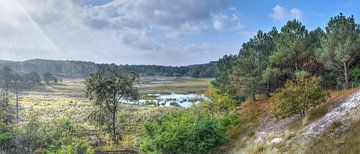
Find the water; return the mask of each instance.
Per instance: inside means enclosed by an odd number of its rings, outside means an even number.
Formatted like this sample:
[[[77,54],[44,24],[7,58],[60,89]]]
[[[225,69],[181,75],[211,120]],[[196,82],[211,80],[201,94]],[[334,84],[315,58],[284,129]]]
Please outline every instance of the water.
[[[124,101],[127,102],[125,103],[142,105],[153,106],[168,107],[179,106],[181,107],[188,108],[199,105],[200,102],[206,98],[204,95],[200,94],[177,94],[173,93],[168,95],[154,94],[148,94],[148,96],[155,98],[153,99],[148,100],[142,99],[135,102],[133,101]]]

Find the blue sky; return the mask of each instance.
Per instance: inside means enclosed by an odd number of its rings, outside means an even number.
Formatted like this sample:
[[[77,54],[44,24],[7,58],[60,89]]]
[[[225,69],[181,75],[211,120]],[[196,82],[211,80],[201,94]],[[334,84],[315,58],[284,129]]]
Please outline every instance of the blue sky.
[[[295,19],[299,20],[310,30],[320,27],[324,28],[330,18],[342,12],[347,16],[353,14],[356,18],[360,18],[360,2],[353,0],[315,0],[311,1],[289,0],[282,0],[278,1],[268,0],[168,0],[53,0],[49,1],[39,0],[0,0],[0,49],[0,58],[7,60],[24,60],[36,58],[51,59],[82,60],[103,63],[130,64],[150,64],[171,65],[175,66],[201,63],[216,60],[226,54],[237,54],[242,43],[248,40],[260,29],[266,31],[270,30],[274,26],[280,29],[288,20]]]

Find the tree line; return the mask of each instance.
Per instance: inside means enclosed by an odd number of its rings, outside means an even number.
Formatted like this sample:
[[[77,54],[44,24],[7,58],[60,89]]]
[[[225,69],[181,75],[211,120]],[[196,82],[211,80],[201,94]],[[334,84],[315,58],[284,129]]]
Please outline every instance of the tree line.
[[[125,73],[134,73],[138,74],[142,76],[176,76],[207,77],[213,77],[215,68],[216,66],[216,62],[211,62],[206,64],[202,64],[185,66],[171,66],[149,65],[127,65],[105,64],[97,64],[92,62],[74,61],[47,60],[35,59],[33,60],[29,60],[22,62],[0,61],[0,67],[9,66],[13,69],[17,71],[22,73],[37,72],[43,74],[48,72],[60,76],[68,76],[73,77],[81,76],[79,77],[87,76],[98,71],[104,70],[108,67],[111,67],[116,70]]]
[[[246,98],[250,98],[256,101],[256,95],[263,93],[269,95],[277,89],[282,87],[288,81],[299,81],[301,78],[313,76],[320,77],[320,85],[325,88],[349,88],[351,85],[359,83],[360,70],[358,66],[360,65],[360,26],[355,21],[354,16],[346,16],[341,13],[330,19],[325,29],[319,28],[310,31],[299,21],[295,20],[289,21],[279,30],[274,27],[271,31],[267,32],[259,30],[256,35],[247,42],[243,43],[242,47],[237,55],[226,55],[218,61],[217,67],[215,71],[215,79],[212,84],[223,93],[227,93],[234,99],[240,102]]]

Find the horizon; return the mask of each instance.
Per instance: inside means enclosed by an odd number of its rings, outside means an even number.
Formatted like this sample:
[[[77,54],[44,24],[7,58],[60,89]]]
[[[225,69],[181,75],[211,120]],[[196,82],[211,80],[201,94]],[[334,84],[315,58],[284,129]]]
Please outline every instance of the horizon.
[[[227,54],[238,54],[242,44],[250,39],[260,29],[266,32],[275,26],[278,30],[289,20],[296,19],[303,23],[310,31],[320,26],[323,30],[330,18],[337,15],[341,12],[347,16],[360,17],[356,9],[360,4],[351,0],[339,2],[322,0],[314,2],[270,1],[256,3],[248,1],[218,0],[200,1],[183,0],[174,2],[165,0],[158,3],[152,1],[92,0],[85,0],[77,1],[73,0],[55,1],[1,0],[0,5],[0,13],[4,15],[0,17],[0,55],[1,59],[13,61],[22,61],[30,59],[41,59],[87,61],[98,63],[106,63],[138,65],[186,66],[196,64],[202,64],[217,60]],[[326,2],[327,8],[321,5]]]
[[[80,62],[89,63],[93,63],[97,65],[103,65],[101,64],[107,65],[116,64],[114,65],[121,66],[127,65],[132,66],[156,66],[173,67],[185,67],[197,65],[204,65],[218,62],[218,60],[214,61],[211,61],[203,63],[198,63],[186,65],[170,65],[152,64],[125,64],[107,63],[101,63],[92,61],[80,60],[63,60],[45,59],[36,58],[34,59],[30,59],[17,61],[13,60],[8,60],[0,59],[0,62],[18,63],[21,63],[31,61],[49,61],[66,62]]]

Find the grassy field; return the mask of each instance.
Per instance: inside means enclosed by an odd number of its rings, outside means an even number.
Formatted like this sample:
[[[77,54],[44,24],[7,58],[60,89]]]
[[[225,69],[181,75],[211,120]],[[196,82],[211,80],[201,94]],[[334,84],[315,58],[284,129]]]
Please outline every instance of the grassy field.
[[[210,78],[202,78],[180,77],[142,77],[141,80],[140,84],[138,85],[139,89],[142,94],[168,94],[173,93],[182,94],[197,93],[201,93],[205,91],[210,85],[210,82],[213,80]]]
[[[26,123],[31,117],[36,116],[45,121],[50,121],[64,117],[68,118],[80,124],[90,132],[93,132],[97,129],[86,119],[93,109],[90,101],[85,96],[85,79],[64,79],[61,83],[53,85],[44,85],[21,91],[19,96],[20,110],[20,123]],[[181,94],[196,93],[201,93],[210,86],[210,81],[213,79],[196,78],[182,77],[142,77],[140,83],[136,85],[139,89],[140,93],[144,96],[148,94],[162,94],[177,93]],[[141,106],[126,104],[122,104],[120,112],[126,116],[128,120],[124,123],[125,130],[123,134],[123,140],[120,147],[116,147],[106,144],[99,148],[108,150],[113,148],[118,149],[133,149],[136,143],[136,130],[140,122],[157,115],[160,111],[158,110],[168,110],[164,108],[145,106]],[[96,136],[100,134],[101,138],[109,138],[105,135],[98,132]],[[12,98],[11,101],[14,106],[15,99]],[[96,140],[94,136],[89,136],[92,140]]]

